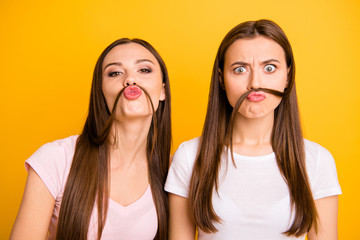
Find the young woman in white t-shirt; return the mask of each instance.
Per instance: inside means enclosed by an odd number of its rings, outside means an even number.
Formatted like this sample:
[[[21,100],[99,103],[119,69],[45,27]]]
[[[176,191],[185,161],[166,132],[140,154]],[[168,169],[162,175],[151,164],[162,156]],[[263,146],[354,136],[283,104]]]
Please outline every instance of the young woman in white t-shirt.
[[[114,42],[103,51],[96,64],[93,76],[88,116],[82,134],[46,144],[25,162],[29,172],[22,202],[11,235],[10,239],[147,239],[167,239],[168,208],[167,195],[163,190],[169,164],[171,137],[170,100],[170,89],[167,69],[161,57],[151,45],[144,40],[123,38]]]
[[[174,155],[165,186],[165,190],[169,192],[170,221],[169,226],[170,240],[181,239],[193,239],[197,228],[199,240],[206,239],[238,239],[255,240],[304,239],[306,234],[309,240],[328,240],[337,239],[337,217],[338,195],[341,191],[338,181],[334,161],[330,153],[318,144],[303,139],[300,125],[295,84],[295,65],[291,46],[285,34],[277,24],[268,20],[243,22],[231,30],[224,38],[219,48],[213,69],[206,119],[201,137],[182,143]]]

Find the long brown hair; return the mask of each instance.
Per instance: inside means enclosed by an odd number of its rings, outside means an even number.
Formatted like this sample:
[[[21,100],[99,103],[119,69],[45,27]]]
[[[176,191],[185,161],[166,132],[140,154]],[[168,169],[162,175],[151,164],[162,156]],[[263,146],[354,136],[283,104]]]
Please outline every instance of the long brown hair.
[[[149,180],[157,213],[158,221],[158,230],[155,238],[160,240],[167,239],[168,219],[168,202],[167,195],[163,189],[166,178],[169,165],[169,161],[171,142],[170,93],[169,79],[165,63],[157,52],[150,44],[143,40],[122,38],[109,45],[102,53],[97,61],[94,71],[90,98],[89,111],[85,125],[81,134],[77,140],[76,147],[71,167],[65,188],[59,215],[56,239],[87,239],[90,220],[95,205],[97,209],[98,223],[98,239],[102,238],[101,237],[107,215],[109,194],[109,164],[108,150],[109,146],[108,135],[110,131],[110,127],[114,118],[117,102],[122,92],[119,93],[115,101],[112,113],[107,107],[105,99],[102,91],[102,69],[103,61],[108,52],[116,46],[121,44],[136,43],[143,46],[152,53],[159,63],[162,73],[162,80],[164,84],[165,92],[165,101],[160,101],[156,112],[154,112],[152,121],[147,138],[147,144],[146,149],[147,155]],[[149,100],[154,111],[153,105],[149,96],[145,89],[142,89]]]
[[[225,91],[220,84],[224,65],[224,59],[227,49],[238,39],[250,39],[261,35],[276,42],[284,49],[288,73],[288,85],[284,93],[268,90],[264,90],[283,97],[274,114],[274,123],[272,131],[271,142],[281,174],[288,186],[291,202],[291,207],[295,212],[294,220],[291,226],[284,234],[289,235],[300,236],[306,233],[313,227],[317,230],[317,213],[305,167],[305,153],[302,132],[300,124],[295,82],[295,64],[291,46],[283,30],[275,23],[269,20],[261,20],[257,21],[250,21],[242,23],[233,28],[224,38],[218,50],[213,68],[207,112],[198,152],[190,184],[189,197],[191,213],[195,223],[201,230],[208,233],[217,231],[213,223],[222,221],[213,209],[212,200],[213,190],[218,191],[218,177],[222,154],[225,147],[230,147],[232,155],[232,130],[233,122],[232,111],[237,112],[244,97],[238,100],[234,108],[228,102]]]

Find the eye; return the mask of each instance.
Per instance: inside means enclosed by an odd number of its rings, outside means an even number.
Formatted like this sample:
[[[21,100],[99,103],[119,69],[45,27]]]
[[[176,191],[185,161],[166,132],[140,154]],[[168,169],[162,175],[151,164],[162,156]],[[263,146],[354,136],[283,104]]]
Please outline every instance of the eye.
[[[122,75],[122,72],[113,71],[115,72],[111,72],[107,75],[110,77],[115,77],[119,75]]]
[[[234,69],[235,74],[236,73],[243,73],[247,71],[245,67],[241,66]]]
[[[139,72],[144,73],[150,73],[153,71],[151,69],[145,68],[141,68],[139,71]]]
[[[276,66],[271,64],[267,64],[269,65],[266,65],[264,69],[266,73],[267,72],[270,73],[275,71],[276,70]]]

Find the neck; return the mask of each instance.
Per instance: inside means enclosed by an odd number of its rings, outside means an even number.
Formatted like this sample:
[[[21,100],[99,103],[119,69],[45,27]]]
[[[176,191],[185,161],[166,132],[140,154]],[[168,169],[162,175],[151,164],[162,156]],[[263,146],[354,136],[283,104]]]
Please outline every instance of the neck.
[[[112,132],[109,136],[109,140],[110,144],[109,151],[111,164],[111,168],[121,167],[121,166],[125,167],[130,166],[134,163],[141,161],[141,162],[146,161],[146,150],[147,138],[151,123],[152,118],[150,117],[135,119],[118,121],[114,121],[112,128]]]
[[[236,115],[235,120],[233,134],[233,147],[234,151],[244,155],[254,156],[267,154],[272,152],[271,139],[274,120],[274,115],[273,113],[261,118],[245,118],[243,115],[239,114]]]

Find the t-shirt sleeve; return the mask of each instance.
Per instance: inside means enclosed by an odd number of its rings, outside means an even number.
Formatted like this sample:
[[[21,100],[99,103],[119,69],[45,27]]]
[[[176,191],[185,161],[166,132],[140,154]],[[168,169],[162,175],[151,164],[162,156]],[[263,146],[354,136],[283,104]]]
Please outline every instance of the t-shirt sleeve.
[[[331,196],[338,195],[342,193],[340,185],[338,180],[336,167],[334,159],[330,152],[326,149],[317,144],[316,160],[313,164],[314,172],[313,170],[311,178],[311,183],[313,195],[315,200],[318,199]]]
[[[53,141],[42,146],[30,157],[26,160],[25,165],[27,172],[30,166],[40,177],[54,198],[55,200],[62,191],[62,187],[64,184],[64,174],[66,167],[66,159],[65,152],[62,146]]]
[[[183,142],[179,147],[175,153],[170,167],[165,185],[165,191],[187,198],[188,198],[189,186],[191,178],[192,173],[193,165],[195,159],[189,159],[186,147]]]

